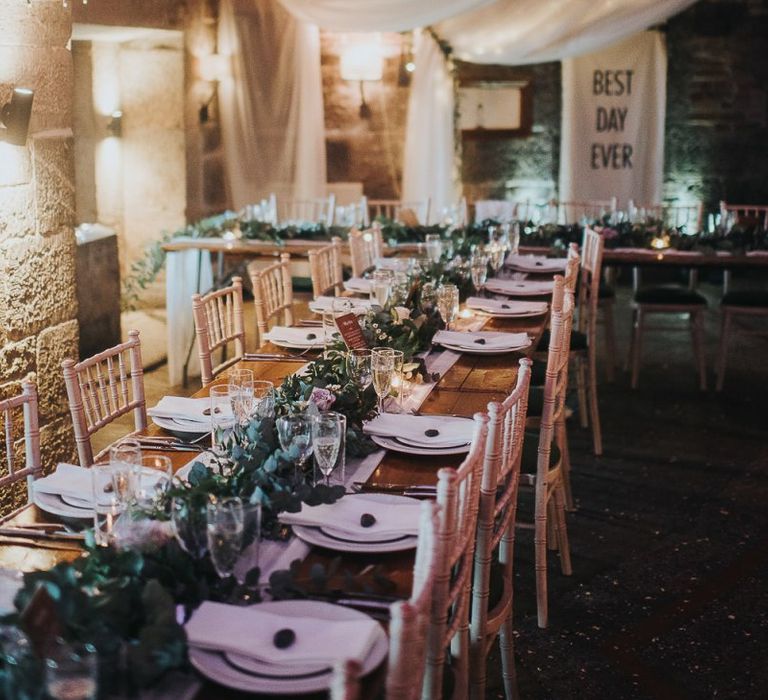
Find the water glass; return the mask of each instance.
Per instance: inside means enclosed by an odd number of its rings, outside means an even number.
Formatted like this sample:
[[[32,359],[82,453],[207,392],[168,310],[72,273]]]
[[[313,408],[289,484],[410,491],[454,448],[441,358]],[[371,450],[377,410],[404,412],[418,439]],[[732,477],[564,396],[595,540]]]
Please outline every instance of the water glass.
[[[53,700],[95,700],[98,693],[98,655],[95,648],[91,644],[79,645],[71,645],[59,639],[57,644],[45,660],[45,686],[48,696]]]
[[[253,371],[246,369],[234,369],[229,372],[228,377],[228,387],[232,411],[236,420],[239,425],[243,425],[247,424],[253,412],[254,404],[254,384]]]
[[[371,358],[373,381],[374,388],[378,398],[378,407],[379,413],[383,413],[383,400],[390,394],[395,365],[394,351],[389,348],[373,348]]]
[[[229,385],[217,385],[210,387],[210,410],[212,445],[214,451],[220,450],[222,446],[230,436],[235,426],[235,416],[232,407]]]
[[[114,539],[115,522],[128,505],[126,501],[122,500],[114,487],[113,470],[113,464],[95,464],[90,468],[92,487],[92,497],[94,513],[94,535],[95,543],[100,546],[108,546]],[[132,473],[130,479],[134,478]]]
[[[282,450],[288,453],[294,453],[297,468],[303,470],[306,461],[313,451],[312,434],[312,416],[305,413],[291,415],[278,418],[277,423],[278,436]]]
[[[132,438],[127,438],[120,441],[111,447],[109,461],[111,473],[112,490],[122,507],[126,507],[133,501],[137,471],[141,461],[142,451],[140,442]]]
[[[487,280],[488,264],[488,258],[483,255],[475,255],[471,261],[471,274],[473,286],[477,293],[481,293]]]
[[[450,329],[450,325],[458,315],[459,309],[459,291],[456,285],[448,284],[442,286],[438,289],[437,304],[441,316],[446,324],[446,329]]]
[[[238,560],[243,546],[244,520],[242,500],[238,497],[218,498],[212,496],[207,506],[207,542],[209,555],[219,577],[224,578],[231,576]]]
[[[140,508],[149,509],[161,505],[164,496],[170,488],[173,476],[172,462],[169,457],[162,455],[143,455],[136,475],[135,498],[136,503]]]
[[[171,502],[171,521],[174,536],[181,548],[195,559],[201,559],[207,551],[207,504],[205,500],[197,498],[174,497]]]
[[[337,413],[330,412],[321,414],[312,421],[312,440],[315,465],[324,476],[326,486],[330,485],[330,475],[336,465],[341,441],[341,423]]]
[[[253,384],[254,415],[259,419],[270,418],[274,417],[275,413],[274,394],[274,386],[273,382],[265,380],[255,380]]]
[[[371,363],[372,351],[368,349],[351,349],[347,352],[346,359],[346,365],[348,373],[353,380],[362,387],[363,391],[369,386],[373,380]]]
[[[425,237],[425,246],[426,254],[431,263],[435,264],[439,262],[443,251],[443,248],[441,238],[439,234],[427,234]]]

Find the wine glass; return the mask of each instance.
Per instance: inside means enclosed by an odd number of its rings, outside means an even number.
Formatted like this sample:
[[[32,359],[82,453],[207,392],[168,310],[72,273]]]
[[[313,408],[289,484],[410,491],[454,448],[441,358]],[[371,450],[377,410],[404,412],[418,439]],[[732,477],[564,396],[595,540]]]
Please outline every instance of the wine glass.
[[[142,455],[141,444],[137,439],[127,438],[120,441],[111,447],[109,460],[112,486],[112,492],[119,506],[123,509],[130,504],[134,496],[137,470],[140,464]]]
[[[503,265],[506,251],[505,246],[499,242],[495,242],[488,246],[487,251],[490,256],[490,264],[495,276],[496,276]]]
[[[297,469],[302,470],[306,461],[313,451],[312,436],[312,416],[303,413],[281,417],[277,421],[277,430],[281,448],[286,452],[297,451],[296,462]]]
[[[174,536],[180,547],[192,557],[198,559],[202,558],[207,550],[207,502],[199,498],[178,496],[171,499],[171,522]]]
[[[475,255],[471,261],[471,274],[473,286],[478,294],[482,293],[487,279],[488,265],[488,258],[483,255]]]
[[[391,271],[387,270],[377,270],[373,272],[370,290],[370,298],[373,303],[381,307],[385,307],[390,297],[393,278]]]
[[[210,387],[209,391],[210,397],[210,410],[212,445],[214,451],[221,452],[223,444],[224,444],[234,428],[236,419],[233,411],[229,385],[217,385]]]
[[[427,234],[425,237],[425,247],[427,256],[431,263],[435,264],[439,262],[443,251],[443,247],[440,235],[438,234]]]
[[[258,419],[261,419],[274,417],[274,383],[266,380],[255,380],[253,384],[254,413]]]
[[[172,462],[168,456],[154,454],[141,456],[140,467],[137,471],[135,490],[135,498],[137,505],[141,508],[148,509],[160,504],[164,495],[170,487],[173,477]]]
[[[217,498],[212,496],[206,510],[207,526],[206,530],[208,550],[215,569],[220,578],[225,578],[232,575],[243,545],[244,517],[242,500],[238,497]]]
[[[378,407],[379,413],[383,413],[383,399],[390,394],[395,364],[395,357],[392,349],[388,348],[374,348],[372,351],[371,360],[374,388],[378,398]]]
[[[229,395],[233,414],[238,425],[246,425],[253,411],[254,405],[254,384],[253,371],[246,369],[237,369],[229,371],[228,382]]]
[[[437,306],[441,316],[446,324],[446,329],[450,329],[450,325],[458,315],[459,307],[459,291],[456,285],[448,284],[441,286],[438,290]]]
[[[350,376],[355,382],[361,386],[364,392],[368,388],[373,380],[371,363],[372,361],[372,351],[368,349],[352,349],[347,352],[346,361],[347,370]]]
[[[312,439],[314,456],[316,465],[325,478],[325,485],[330,486],[330,475],[337,461],[341,440],[341,423],[338,416],[334,412],[317,416],[312,422]]]

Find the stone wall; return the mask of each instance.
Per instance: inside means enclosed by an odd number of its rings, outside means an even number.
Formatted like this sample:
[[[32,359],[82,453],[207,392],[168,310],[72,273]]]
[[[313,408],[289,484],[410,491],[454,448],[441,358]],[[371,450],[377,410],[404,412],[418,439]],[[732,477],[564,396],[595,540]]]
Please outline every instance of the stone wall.
[[[77,356],[78,328],[76,318],[75,272],[73,144],[71,126],[72,59],[67,46],[71,30],[71,16],[59,0],[42,0],[29,4],[15,0],[0,0],[0,104],[7,102],[14,87],[29,87],[35,91],[30,134],[26,147],[16,147],[0,142],[0,397],[20,392],[20,381],[30,374],[36,379],[40,396],[41,441],[45,469],[50,469],[57,461],[74,459],[74,447],[60,363],[67,356]],[[13,499],[0,503],[0,512],[8,511]]]

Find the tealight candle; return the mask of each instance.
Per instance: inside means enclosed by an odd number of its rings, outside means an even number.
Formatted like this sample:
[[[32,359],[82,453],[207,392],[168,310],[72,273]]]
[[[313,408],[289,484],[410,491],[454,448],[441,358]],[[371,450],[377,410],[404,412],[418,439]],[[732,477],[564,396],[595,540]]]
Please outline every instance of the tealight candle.
[[[459,315],[460,317],[465,319],[472,318],[474,315],[471,309],[466,308],[461,311]]]

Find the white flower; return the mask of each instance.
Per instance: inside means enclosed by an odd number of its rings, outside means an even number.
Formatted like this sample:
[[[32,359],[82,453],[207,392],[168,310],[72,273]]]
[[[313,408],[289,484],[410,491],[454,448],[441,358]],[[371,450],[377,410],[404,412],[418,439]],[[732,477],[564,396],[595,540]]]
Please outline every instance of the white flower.
[[[410,318],[410,311],[408,308],[401,306],[397,306],[392,310],[396,313],[398,322],[401,322],[405,320]]]

